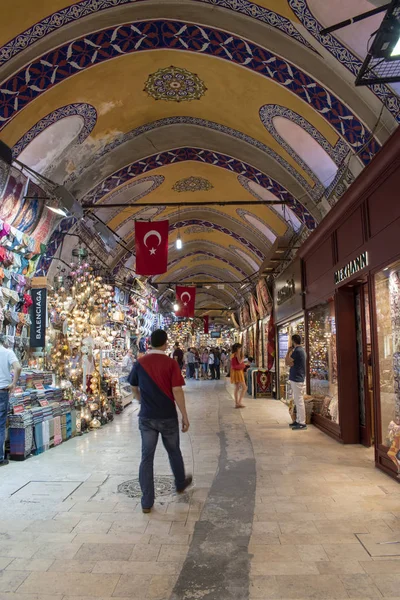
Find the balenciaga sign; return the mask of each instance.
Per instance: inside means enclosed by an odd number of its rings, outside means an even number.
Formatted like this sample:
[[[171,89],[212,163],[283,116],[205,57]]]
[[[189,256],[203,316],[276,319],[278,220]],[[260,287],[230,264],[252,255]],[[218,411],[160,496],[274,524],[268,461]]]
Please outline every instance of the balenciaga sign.
[[[31,307],[32,323],[30,331],[30,347],[35,348],[44,347],[45,345],[47,301],[47,292],[46,288],[40,288],[36,289],[34,288],[31,292],[33,303]]]
[[[334,277],[336,285],[342,282],[356,273],[368,266],[368,253],[364,252],[341,269],[335,272]]]

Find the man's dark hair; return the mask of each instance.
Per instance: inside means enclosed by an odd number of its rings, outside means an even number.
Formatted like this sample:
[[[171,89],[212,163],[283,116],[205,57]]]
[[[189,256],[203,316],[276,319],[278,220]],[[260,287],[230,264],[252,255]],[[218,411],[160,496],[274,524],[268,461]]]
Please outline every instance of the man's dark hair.
[[[175,345],[175,347],[179,347],[179,342],[176,342]],[[160,329],[160,331],[161,331],[161,330]]]
[[[300,345],[301,345],[302,341],[301,336],[297,334],[295,334],[292,336],[292,340],[295,344]]]
[[[154,331],[151,335],[151,344],[152,348],[158,348],[163,346],[167,341],[168,337],[166,331],[162,330],[163,329],[159,329]]]

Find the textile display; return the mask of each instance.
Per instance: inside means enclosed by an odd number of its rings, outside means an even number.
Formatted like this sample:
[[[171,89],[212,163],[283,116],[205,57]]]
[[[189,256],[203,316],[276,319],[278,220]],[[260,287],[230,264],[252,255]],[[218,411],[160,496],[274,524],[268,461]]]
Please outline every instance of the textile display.
[[[252,373],[253,379],[253,397],[257,398],[260,397],[272,397],[272,392],[273,378],[272,374],[268,371],[258,369]]]
[[[54,446],[56,446],[62,443],[62,436],[61,417],[59,416],[54,418]]]
[[[270,292],[269,292],[265,278],[263,278],[258,281],[256,288],[258,308],[260,316],[260,318],[264,318],[271,314],[272,310],[272,300]]]
[[[257,305],[256,300],[253,294],[248,295],[248,301],[250,314],[250,318],[252,323],[256,322],[258,318],[258,309]]]

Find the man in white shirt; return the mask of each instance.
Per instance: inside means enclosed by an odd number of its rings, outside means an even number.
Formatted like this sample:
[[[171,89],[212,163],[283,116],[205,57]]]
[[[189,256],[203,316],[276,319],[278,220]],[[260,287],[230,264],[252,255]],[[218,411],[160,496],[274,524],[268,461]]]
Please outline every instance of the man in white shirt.
[[[125,382],[126,381],[133,367],[134,362],[134,358],[133,353],[131,349],[128,349],[122,361],[122,371]]]
[[[9,398],[15,388],[21,372],[21,366],[14,352],[11,350],[4,347],[4,336],[0,334],[0,467],[7,465],[9,461],[5,459],[4,452],[5,437]]]

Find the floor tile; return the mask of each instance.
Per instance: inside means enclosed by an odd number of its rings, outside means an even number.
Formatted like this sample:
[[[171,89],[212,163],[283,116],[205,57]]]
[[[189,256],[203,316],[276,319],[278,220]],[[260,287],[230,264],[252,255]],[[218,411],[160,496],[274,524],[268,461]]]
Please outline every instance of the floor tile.
[[[15,592],[21,585],[28,576],[30,574],[27,572],[15,571],[2,570],[4,571],[0,571],[0,592]]]
[[[113,574],[105,574],[75,573],[62,573],[49,572],[45,573],[31,573],[18,590],[22,593],[47,593],[50,589],[55,594],[69,594],[73,590],[78,590],[82,594],[91,597],[111,596],[119,580],[119,575]]]
[[[83,544],[75,556],[75,560],[80,561],[84,561],[115,560],[128,560],[135,546],[126,544],[97,544],[89,543],[87,544]]]
[[[45,559],[33,558],[31,559],[14,559],[13,561],[7,568],[8,571],[22,571],[43,572],[47,571],[53,563],[53,559]]]
[[[183,568],[188,569],[186,558],[195,531],[197,541],[204,533],[204,521],[198,524],[199,517],[206,519],[210,510],[208,498],[218,465],[220,449],[218,410],[235,419],[237,411],[231,411],[232,397],[211,382],[209,387],[186,388],[192,425],[190,436],[182,436],[182,449],[189,469],[194,470],[195,484],[186,500],[173,495],[158,498],[151,515],[142,515],[139,498],[129,498],[117,493],[117,485],[137,476],[140,454],[137,413],[129,409],[100,431],[74,440],[25,463],[11,464],[7,471],[7,483],[0,481],[0,508],[7,517],[0,520],[0,600],[78,600],[101,599],[169,600]],[[257,478],[254,502],[253,531],[244,555],[247,567],[238,562],[237,571],[251,571],[240,599],[263,600],[274,598],[281,600],[342,600],[351,598],[398,599],[400,557],[392,556],[394,550],[378,544],[400,532],[400,486],[373,467],[373,451],[357,446],[343,447],[311,426],[305,436],[294,436],[288,429],[287,409],[282,403],[264,399],[247,399],[248,408],[239,415],[253,444]],[[51,482],[44,489],[56,491],[53,499],[48,494],[40,504],[9,496],[33,480]],[[157,474],[170,475],[167,457],[160,443],[156,456],[155,469]],[[203,598],[209,578],[195,589],[196,600]],[[83,483],[62,502],[63,493],[78,481]],[[225,552],[216,532],[215,557]],[[364,546],[373,551],[384,548],[373,559]],[[220,522],[228,528],[238,525]],[[41,493],[41,485],[33,491]]]

